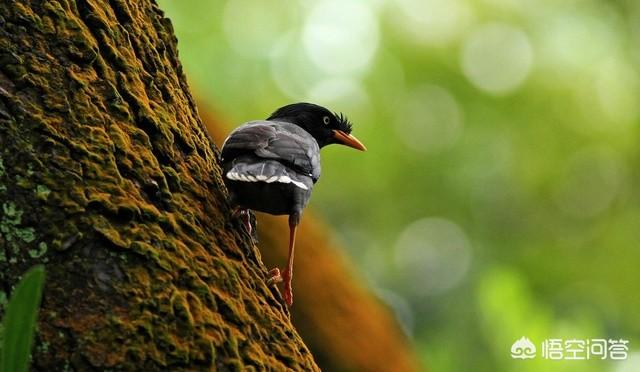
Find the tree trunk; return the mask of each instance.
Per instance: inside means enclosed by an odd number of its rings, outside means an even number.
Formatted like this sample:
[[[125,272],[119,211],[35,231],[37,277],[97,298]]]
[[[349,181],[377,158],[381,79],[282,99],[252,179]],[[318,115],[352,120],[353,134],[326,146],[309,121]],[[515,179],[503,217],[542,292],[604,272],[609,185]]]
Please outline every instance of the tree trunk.
[[[176,42],[171,25],[155,4],[147,0],[26,1],[0,1],[0,256],[0,291],[7,295],[23,271],[37,263],[46,263],[47,277],[32,368],[43,370],[77,369],[170,370],[216,369],[221,370],[318,370],[310,354],[293,327],[278,294],[263,282],[267,274],[257,251],[230,212],[215,149],[202,126],[177,57]]]

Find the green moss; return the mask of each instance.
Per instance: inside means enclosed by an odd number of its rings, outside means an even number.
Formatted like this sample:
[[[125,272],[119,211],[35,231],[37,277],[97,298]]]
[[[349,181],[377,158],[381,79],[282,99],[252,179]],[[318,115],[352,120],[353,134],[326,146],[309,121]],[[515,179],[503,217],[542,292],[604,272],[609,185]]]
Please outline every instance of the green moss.
[[[84,237],[84,234],[78,231],[76,226],[72,224],[68,225],[65,225],[63,229],[58,233],[58,236],[51,241],[51,248],[57,251],[64,251],[68,249]]]
[[[163,166],[162,169],[163,172],[167,181],[167,183],[170,189],[175,192],[176,191],[182,191],[182,187],[180,178],[178,174],[174,168],[166,166]]]
[[[23,176],[17,175],[15,178],[15,184],[21,188],[25,189],[29,189],[32,187],[32,183],[30,179],[22,177]]]
[[[189,309],[189,306],[184,296],[185,295],[178,291],[175,291],[171,297],[170,300],[173,309],[174,315],[183,320],[180,324],[187,327],[188,329],[192,329],[195,324],[193,317]]]
[[[41,257],[46,253],[48,248],[46,243],[44,242],[40,242],[38,246],[38,249],[31,249],[28,251],[31,258],[37,258]]]
[[[228,364],[228,369],[235,372],[241,372],[246,370],[244,365],[240,359],[230,359],[226,361],[227,366]]]
[[[13,64],[15,65],[7,65],[5,66],[5,70],[9,76],[17,80],[21,80],[27,75],[27,71],[25,67],[21,65],[17,65]]]
[[[49,347],[50,345],[48,342],[44,341],[42,343],[37,346],[37,348],[38,352],[42,353],[46,353],[49,351]]]
[[[7,203],[3,203],[3,207],[4,217],[7,219],[11,218],[13,220],[15,216],[15,221],[20,222],[22,211],[18,210],[16,206],[13,202],[5,202]]]
[[[35,229],[31,227],[27,227],[25,228],[15,228],[14,231],[16,237],[22,240],[26,243],[30,243],[36,239],[35,233]]]
[[[13,202],[7,202],[2,205],[3,215],[1,220],[0,218],[0,233],[5,236],[5,240],[9,242],[15,250],[17,247],[16,241],[21,240],[26,243],[30,243],[36,239],[35,233],[35,229],[31,227],[17,227],[21,224],[23,211],[17,208]]]
[[[3,160],[0,156],[0,177],[4,175],[6,170],[4,166]]]
[[[43,185],[37,185],[35,190],[36,196],[39,200],[41,200],[46,201],[51,191],[47,186]]]
[[[63,245],[61,240],[59,239],[53,239],[51,243],[52,243],[52,248],[56,250],[57,251],[61,251],[65,249],[62,249]]]
[[[230,333],[227,338],[224,342],[224,346],[231,356],[238,358],[240,357],[238,346],[238,341],[236,337],[232,334]]]

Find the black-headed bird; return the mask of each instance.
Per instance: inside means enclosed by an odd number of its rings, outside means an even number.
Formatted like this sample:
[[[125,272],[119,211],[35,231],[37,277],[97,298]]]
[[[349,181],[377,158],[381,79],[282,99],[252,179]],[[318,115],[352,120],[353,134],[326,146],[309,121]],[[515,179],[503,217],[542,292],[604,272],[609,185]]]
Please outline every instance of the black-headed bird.
[[[244,223],[251,236],[252,230],[249,209],[276,215],[289,215],[289,249],[287,265],[282,272],[276,267],[269,272],[269,283],[284,281],[284,299],[289,307],[293,304],[292,285],[294,252],[296,232],[302,213],[310,198],[313,187],[320,177],[321,172],[320,159],[320,148],[330,144],[342,144],[362,151],[366,150],[365,146],[351,134],[352,126],[343,114],[335,114],[323,107],[309,103],[295,103],[280,108],[265,120],[252,121],[244,124],[233,131],[224,142],[221,153],[224,178],[232,203],[244,217]]]

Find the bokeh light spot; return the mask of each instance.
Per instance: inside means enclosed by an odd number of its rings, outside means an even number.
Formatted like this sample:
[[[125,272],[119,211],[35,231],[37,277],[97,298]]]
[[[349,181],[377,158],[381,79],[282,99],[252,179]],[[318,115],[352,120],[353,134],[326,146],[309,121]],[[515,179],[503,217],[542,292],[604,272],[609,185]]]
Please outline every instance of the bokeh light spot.
[[[360,82],[354,79],[344,78],[335,78],[321,81],[312,87],[308,94],[307,100],[310,102],[322,102],[328,105],[339,103],[345,107],[354,107],[366,105],[369,101],[368,94]]]
[[[572,156],[566,169],[564,178],[557,189],[555,195],[556,203],[560,210],[573,217],[582,218],[594,217],[608,208],[626,181],[626,165],[614,149],[607,147],[585,148]]]
[[[525,15],[531,15],[535,13],[540,10],[540,2],[536,0],[482,0],[481,2],[486,4],[496,9],[490,9],[494,10],[518,13]]]
[[[397,0],[395,3],[399,10],[395,15],[394,21],[396,26],[406,34],[411,39],[424,45],[441,46],[454,40],[467,26],[471,22],[472,14],[466,2],[458,0]]]
[[[640,107],[638,103],[640,100],[639,87],[640,85],[638,75],[634,69],[628,64],[620,60],[611,58],[604,62],[597,73],[596,82],[596,91],[601,108],[606,117],[619,128],[630,128],[639,115]]]
[[[640,352],[630,352],[626,360],[616,361],[614,372],[635,372],[640,371]]]
[[[422,86],[407,94],[404,104],[399,106],[400,111],[397,115],[398,119],[396,126],[397,133],[405,144],[413,150],[426,153],[440,151],[453,145],[459,137],[463,127],[463,118],[462,111],[456,100],[450,92],[441,87],[433,85]]]
[[[307,54],[302,53],[299,37],[298,39],[294,33],[289,33],[278,40],[270,56],[270,68],[272,77],[278,88],[286,95],[290,98],[297,101],[306,96],[310,90],[320,81],[323,75],[321,71],[313,64]]]
[[[506,94],[516,89],[528,77],[533,61],[533,51],[527,35],[519,29],[508,24],[495,23],[484,26],[470,34],[462,49],[461,62],[463,73],[476,87],[486,92],[494,94]]]
[[[587,7],[582,8],[570,7],[566,10],[553,13],[543,19],[537,30],[537,45],[539,49],[541,63],[547,64],[553,67],[562,69],[565,73],[570,74],[590,69],[592,65],[617,52],[620,46],[616,33],[616,25],[610,21],[609,8],[601,4],[604,13],[595,14]]]
[[[341,1],[335,0],[319,1],[314,7],[306,20],[303,32],[303,43],[307,53],[315,65],[329,75],[361,73],[369,66],[378,46],[379,38],[379,32],[377,18],[367,3],[353,0]]]
[[[415,295],[426,295],[437,294],[448,290],[460,282],[468,270],[471,259],[471,247],[466,235],[458,225],[448,220],[441,218],[423,218],[412,223],[402,232],[395,246],[396,263],[408,291]]]

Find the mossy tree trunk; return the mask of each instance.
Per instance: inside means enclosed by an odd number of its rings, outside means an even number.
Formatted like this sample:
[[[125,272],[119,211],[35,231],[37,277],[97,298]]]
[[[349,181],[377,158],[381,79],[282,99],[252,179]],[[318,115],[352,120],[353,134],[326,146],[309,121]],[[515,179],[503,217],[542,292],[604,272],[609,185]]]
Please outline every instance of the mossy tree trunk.
[[[266,270],[239,222],[231,218],[215,150],[201,123],[181,69],[171,24],[153,2],[146,0],[29,1],[0,1],[0,286],[0,298],[9,293],[21,274],[35,263],[46,263],[47,277],[32,368],[43,370],[88,370],[111,369],[164,370],[199,369],[314,370],[318,368],[292,325],[277,293],[265,285]]]

